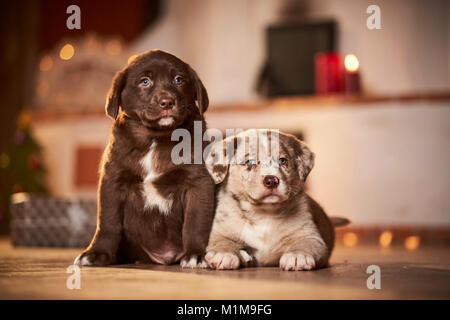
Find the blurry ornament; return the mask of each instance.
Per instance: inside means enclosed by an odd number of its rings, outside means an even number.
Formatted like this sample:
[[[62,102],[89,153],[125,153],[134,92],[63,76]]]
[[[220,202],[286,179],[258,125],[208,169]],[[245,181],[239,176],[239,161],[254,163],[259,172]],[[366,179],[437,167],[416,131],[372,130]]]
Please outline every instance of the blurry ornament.
[[[29,128],[31,121],[31,112],[28,110],[23,110],[19,115],[17,122],[17,124],[19,128],[24,130],[28,128]]]
[[[17,145],[22,145],[26,140],[26,134],[23,130],[19,129],[17,129],[14,136],[14,143]]]
[[[38,168],[40,164],[40,160],[38,156],[34,154],[30,154],[32,155],[29,155],[27,163],[29,169],[32,170],[36,170]]]
[[[9,166],[10,162],[10,158],[8,154],[4,153],[3,152],[0,156],[0,165],[2,169],[6,169]]]
[[[13,189],[13,193],[17,193],[24,192],[24,190],[21,185],[17,184],[14,184]]]

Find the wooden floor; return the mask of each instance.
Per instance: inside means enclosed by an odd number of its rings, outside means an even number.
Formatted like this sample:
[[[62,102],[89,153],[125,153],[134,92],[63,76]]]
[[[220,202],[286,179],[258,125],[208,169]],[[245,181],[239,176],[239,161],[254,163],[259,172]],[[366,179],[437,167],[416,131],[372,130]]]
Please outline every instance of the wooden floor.
[[[402,248],[381,250],[377,247],[359,247],[353,248],[337,247],[333,254],[330,268],[309,272],[284,272],[276,268],[252,268],[235,271],[183,270],[178,266],[138,265],[128,265],[100,268],[82,268],[81,273],[81,289],[68,290],[66,286],[67,275],[66,270],[80,250],[76,249],[59,249],[13,248],[7,239],[3,238],[0,242],[0,299],[450,299],[450,250],[446,248],[420,248],[415,251],[407,251]],[[381,290],[368,290],[366,284],[367,277],[366,267],[375,264],[381,268]]]

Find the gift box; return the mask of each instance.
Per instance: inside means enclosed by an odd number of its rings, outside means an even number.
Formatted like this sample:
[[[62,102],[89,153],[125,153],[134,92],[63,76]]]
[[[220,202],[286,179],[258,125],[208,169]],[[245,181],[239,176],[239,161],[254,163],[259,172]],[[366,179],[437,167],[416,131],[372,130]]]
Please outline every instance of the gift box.
[[[73,247],[82,248],[88,246],[95,232],[97,220],[96,217],[97,206],[95,200],[71,200],[61,199],[49,196],[36,195],[24,193],[15,193],[11,198],[11,235],[13,246],[50,247]]]

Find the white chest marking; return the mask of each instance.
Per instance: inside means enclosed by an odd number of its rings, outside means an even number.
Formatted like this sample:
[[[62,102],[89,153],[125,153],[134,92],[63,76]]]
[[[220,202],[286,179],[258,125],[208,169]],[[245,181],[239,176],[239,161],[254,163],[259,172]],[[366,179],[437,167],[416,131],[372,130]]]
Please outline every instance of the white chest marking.
[[[241,235],[242,240],[252,247],[256,249],[257,252],[264,252],[269,251],[272,245],[274,234],[273,222],[269,220],[265,221],[261,221],[253,225],[246,223],[245,224],[242,230]]]
[[[165,215],[168,215],[172,207],[173,199],[163,197],[155,187],[153,183],[160,175],[155,171],[155,167],[153,162],[155,158],[155,151],[156,143],[153,143],[150,147],[149,152],[142,158],[140,162],[144,170],[143,191],[143,195],[145,202],[145,208],[149,209],[152,208],[156,208]]]

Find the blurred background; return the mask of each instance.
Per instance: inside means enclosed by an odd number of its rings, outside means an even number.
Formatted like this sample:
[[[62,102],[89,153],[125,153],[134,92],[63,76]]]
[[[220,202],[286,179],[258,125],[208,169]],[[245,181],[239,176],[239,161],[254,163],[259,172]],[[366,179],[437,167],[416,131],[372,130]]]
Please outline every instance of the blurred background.
[[[111,120],[104,115],[104,101],[114,73],[126,65],[137,54],[156,47],[171,52],[190,64],[198,73],[208,91],[211,104],[206,116],[210,128],[275,128],[301,136],[316,154],[316,165],[308,179],[308,191],[325,209],[329,215],[349,217],[353,224],[339,231],[337,240],[350,247],[370,241],[384,247],[400,245],[411,251],[423,245],[450,245],[450,41],[449,2],[445,0],[357,0],[210,0],[50,1],[23,0],[19,2],[7,1],[0,3],[1,45],[1,87],[2,115],[0,119],[0,172],[1,184],[0,225],[3,233],[10,233],[14,244],[37,246],[86,246],[95,228],[95,204],[99,160],[108,139]],[[69,29],[66,24],[73,12],[66,9],[75,3],[80,9],[80,29]],[[367,10],[370,5],[376,5],[379,11]]]

